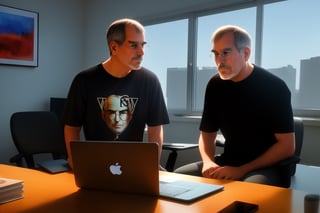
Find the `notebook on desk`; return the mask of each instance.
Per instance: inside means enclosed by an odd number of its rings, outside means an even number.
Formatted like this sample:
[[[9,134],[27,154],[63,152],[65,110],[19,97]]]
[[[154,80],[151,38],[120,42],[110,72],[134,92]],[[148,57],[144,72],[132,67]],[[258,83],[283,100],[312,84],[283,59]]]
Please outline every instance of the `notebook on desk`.
[[[98,189],[121,192],[153,195],[185,201],[193,201],[204,196],[217,192],[223,189],[224,186],[197,182],[191,182],[165,177],[159,177],[158,150],[158,146],[156,143],[130,142],[106,141],[102,142],[98,141],[77,141],[71,143],[71,148],[76,186],[85,189]]]

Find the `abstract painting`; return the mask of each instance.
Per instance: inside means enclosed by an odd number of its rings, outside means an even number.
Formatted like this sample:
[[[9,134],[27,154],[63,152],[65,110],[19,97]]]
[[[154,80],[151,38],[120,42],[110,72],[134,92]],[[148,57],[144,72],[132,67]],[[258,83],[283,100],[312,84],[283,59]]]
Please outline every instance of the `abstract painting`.
[[[38,66],[38,13],[0,5],[0,64],[14,65],[23,66],[31,66],[35,67]]]

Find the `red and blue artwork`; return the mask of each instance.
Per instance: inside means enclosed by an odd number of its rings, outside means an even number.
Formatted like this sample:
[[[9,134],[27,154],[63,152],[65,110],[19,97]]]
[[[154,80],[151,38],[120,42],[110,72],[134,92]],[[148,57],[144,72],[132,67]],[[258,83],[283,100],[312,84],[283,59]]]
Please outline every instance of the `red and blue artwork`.
[[[19,15],[3,12],[0,11],[0,58],[5,59],[22,60],[33,61],[35,56],[34,55],[34,32],[35,34],[34,18],[26,16]]]

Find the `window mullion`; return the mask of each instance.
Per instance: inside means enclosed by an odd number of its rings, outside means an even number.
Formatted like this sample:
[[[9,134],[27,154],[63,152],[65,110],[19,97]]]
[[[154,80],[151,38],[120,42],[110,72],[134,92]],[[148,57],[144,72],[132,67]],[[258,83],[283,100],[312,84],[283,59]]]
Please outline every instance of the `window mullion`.
[[[196,44],[197,38],[197,17],[195,16],[191,16],[193,17],[189,17],[188,28],[188,49],[187,80],[187,113],[190,114],[192,113],[195,105],[194,102],[195,98],[195,89],[196,65],[196,59],[197,55],[196,52],[197,48]]]
[[[255,64],[261,66],[262,52],[263,31],[263,7],[264,7],[262,3],[258,3],[257,5],[256,14],[256,35],[255,52]]]

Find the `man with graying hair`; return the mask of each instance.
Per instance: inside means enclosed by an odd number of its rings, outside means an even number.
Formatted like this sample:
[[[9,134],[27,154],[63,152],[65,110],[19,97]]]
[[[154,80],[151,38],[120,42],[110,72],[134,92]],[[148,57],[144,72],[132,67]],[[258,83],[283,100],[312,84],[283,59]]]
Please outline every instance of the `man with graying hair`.
[[[148,141],[158,143],[160,157],[163,141],[163,125],[169,123],[169,119],[160,83],[156,75],[141,65],[144,53],[144,46],[146,43],[144,35],[144,28],[138,21],[130,19],[121,19],[113,22],[109,27],[107,31],[107,40],[110,56],[105,61],[83,71],[76,75],[69,90],[64,119],[65,123],[64,129],[66,146],[68,153],[69,166],[73,167],[70,146],[70,141],[76,141],[80,139],[80,133],[82,126],[84,134],[86,140],[105,141],[115,140],[126,141],[142,141],[144,135],[145,127],[147,127]],[[135,107],[130,116],[125,106],[120,101],[130,101],[130,105]],[[112,108],[104,110],[104,100],[111,100]],[[106,115],[116,121],[112,126],[106,124]],[[127,118],[125,127],[120,123]],[[127,119],[129,115],[131,119]]]
[[[179,168],[175,172],[196,175],[201,175],[209,178],[237,180],[286,187],[290,186],[290,178],[289,166],[280,166],[279,162],[293,155],[295,150],[294,126],[290,92],[284,81],[259,66],[252,64],[249,60],[251,52],[251,39],[249,34],[243,29],[237,26],[227,25],[216,30],[213,34],[212,39],[213,47],[212,52],[219,72],[208,81],[205,94],[204,107],[200,125],[199,148],[202,161]],[[216,139],[219,130],[225,138],[224,152],[219,156],[215,156]]]

